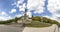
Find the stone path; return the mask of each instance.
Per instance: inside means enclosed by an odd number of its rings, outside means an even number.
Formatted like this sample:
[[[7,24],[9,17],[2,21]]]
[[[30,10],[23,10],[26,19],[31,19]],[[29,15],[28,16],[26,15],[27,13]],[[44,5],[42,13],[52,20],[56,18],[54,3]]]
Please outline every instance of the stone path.
[[[58,32],[58,26],[56,25],[51,25],[53,26],[43,28],[39,28],[27,27],[24,28],[23,32]],[[59,32],[60,32],[60,31],[59,30]]]
[[[30,27],[25,27],[25,28],[15,24],[11,25],[0,25],[0,32],[53,32],[55,32],[53,31],[58,32],[58,27],[55,25],[49,27],[43,28],[30,28],[32,27],[28,28]],[[60,32],[60,28],[59,27],[59,32]],[[56,28],[56,29],[55,30],[55,28]],[[29,31],[29,30],[30,30],[31,31]]]
[[[0,25],[0,32],[22,32],[24,28],[25,27],[17,27],[13,26],[9,25],[11,26],[7,25]]]

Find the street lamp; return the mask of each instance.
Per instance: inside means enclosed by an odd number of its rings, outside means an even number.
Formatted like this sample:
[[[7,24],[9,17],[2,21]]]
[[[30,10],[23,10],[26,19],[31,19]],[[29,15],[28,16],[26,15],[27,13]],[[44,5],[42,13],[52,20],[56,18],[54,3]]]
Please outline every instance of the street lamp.
[[[27,9],[25,8],[24,14],[23,23],[23,27],[25,27],[26,17],[27,17],[26,12],[27,14]]]

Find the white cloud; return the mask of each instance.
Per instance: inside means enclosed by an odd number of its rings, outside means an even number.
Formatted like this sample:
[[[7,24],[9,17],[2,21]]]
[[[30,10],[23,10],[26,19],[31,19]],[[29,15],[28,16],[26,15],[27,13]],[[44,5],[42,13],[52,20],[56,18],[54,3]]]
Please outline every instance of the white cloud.
[[[1,13],[0,11],[0,16],[8,16],[8,14],[6,12],[2,11]]]
[[[13,18],[11,17],[7,14],[7,13],[3,11],[3,12],[0,13],[0,21],[3,21],[8,20]]]
[[[52,18],[54,20],[58,21],[60,24],[60,15],[59,17],[53,14],[50,18]]]
[[[27,15],[28,17],[32,17],[32,13],[29,11],[28,10]]]
[[[25,11],[25,8],[23,6],[19,6],[19,11]]]
[[[54,1],[50,0],[48,2],[48,6],[47,6],[49,11],[52,13],[54,13],[56,15],[60,15],[59,12],[60,14],[60,0],[52,0]]]
[[[13,18],[9,16],[8,17],[4,16],[0,16],[0,21],[3,21],[8,20]]]
[[[0,14],[3,15],[7,15],[7,13],[5,12],[1,12]]]
[[[25,11],[25,9],[24,8],[20,8],[19,11]]]
[[[27,4],[22,2],[25,0],[20,0],[18,1],[16,2],[18,3],[14,2],[14,3],[10,5],[16,5],[14,6],[19,8],[19,11],[25,11],[25,7],[27,7],[25,5]],[[20,5],[21,4],[23,5]]]
[[[23,14],[19,14],[14,17],[19,17],[23,16]]]
[[[53,17],[51,18],[55,17],[54,18],[58,20],[58,17],[60,17],[60,0],[48,0],[48,5],[47,5],[49,12],[51,12]]]
[[[44,6],[44,1],[46,0],[28,0],[27,8],[28,7],[29,8],[33,8],[34,10],[34,7],[43,6]]]
[[[14,3],[10,5],[16,5],[18,3],[14,2]]]
[[[18,8],[20,5],[18,4],[23,4],[23,1],[25,0],[21,0],[17,1],[16,7],[17,6]]]
[[[39,7],[36,9],[37,10],[33,12],[35,13],[43,13],[44,11],[43,12],[43,7]]]
[[[12,17],[10,16],[7,17],[10,19],[12,19]]]
[[[26,3],[22,4],[24,5],[18,7],[19,9],[19,11],[25,11],[26,5],[25,7]]]
[[[44,7],[42,7],[46,4],[44,4],[45,0],[28,0],[27,8],[30,10],[35,10],[34,14],[35,13],[39,13],[37,12],[42,13],[43,13]],[[25,11],[25,6],[26,8],[25,4],[27,4],[22,2],[25,0],[18,0],[20,1],[16,1],[18,2],[13,4],[17,4],[16,5],[19,9],[19,11]],[[23,4],[24,5],[19,5],[19,4]]]
[[[17,0],[19,1],[15,2],[12,4],[10,5],[16,5],[16,7],[19,7],[21,3],[22,5],[24,0]]]
[[[47,16],[43,16],[51,19],[54,20],[58,20],[54,18],[56,17],[52,16],[53,17],[49,16],[45,15]]]
[[[55,15],[49,16],[46,15],[42,17],[46,17],[50,19],[58,21],[60,24],[60,22],[56,16]]]
[[[27,5],[28,9],[30,9],[37,10],[33,13],[38,13],[39,10],[39,13],[42,13],[44,9],[44,6],[43,8],[45,0],[28,0],[28,4]]]
[[[20,0],[16,2],[18,3],[16,4],[22,4],[24,0]]]
[[[26,11],[28,12],[26,13],[28,17],[32,17],[32,13],[30,11]],[[24,16],[24,14],[18,14],[14,17],[19,17]]]
[[[11,13],[15,13],[16,11],[16,9],[11,9]]]

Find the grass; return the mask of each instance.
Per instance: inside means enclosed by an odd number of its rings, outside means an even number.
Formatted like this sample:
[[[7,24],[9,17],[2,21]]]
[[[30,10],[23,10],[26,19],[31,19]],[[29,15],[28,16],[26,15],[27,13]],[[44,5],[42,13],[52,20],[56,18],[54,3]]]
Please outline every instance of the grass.
[[[52,24],[42,22],[34,21],[30,22],[32,23],[26,24],[24,25],[27,27],[48,27],[52,25]]]

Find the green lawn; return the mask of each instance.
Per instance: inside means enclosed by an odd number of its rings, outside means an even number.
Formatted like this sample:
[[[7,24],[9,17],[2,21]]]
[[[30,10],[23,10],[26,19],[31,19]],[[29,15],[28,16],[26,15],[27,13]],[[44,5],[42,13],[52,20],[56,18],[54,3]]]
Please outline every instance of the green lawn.
[[[24,25],[27,27],[47,27],[52,25],[52,24],[40,22],[36,21],[32,21],[31,23],[27,24]]]

